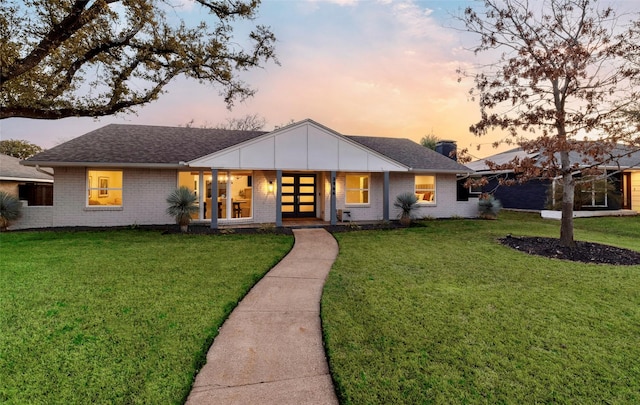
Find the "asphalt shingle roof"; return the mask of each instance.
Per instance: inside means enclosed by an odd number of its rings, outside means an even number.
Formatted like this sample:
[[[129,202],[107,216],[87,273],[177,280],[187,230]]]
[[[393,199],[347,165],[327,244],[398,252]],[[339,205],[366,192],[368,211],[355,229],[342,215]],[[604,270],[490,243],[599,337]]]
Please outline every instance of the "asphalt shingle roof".
[[[42,180],[47,181],[52,181],[53,177],[38,171],[34,168],[20,165],[21,159],[6,155],[0,153],[0,178],[5,179],[10,179],[18,181],[22,179]]]
[[[175,165],[211,154],[266,134],[266,131],[245,131],[176,127],[114,124],[110,124],[43,152],[29,159],[29,163],[54,163],[61,166],[65,163],[118,164],[162,164]],[[457,162],[407,139],[361,136],[346,136],[346,138],[415,170],[449,171],[462,173],[471,171]]]
[[[611,150],[609,155],[605,156],[601,159],[597,160],[591,157],[587,157],[587,162],[583,162],[584,155],[574,151],[570,152],[569,156],[571,163],[577,163],[582,167],[598,164],[602,167],[615,169],[640,168],[640,152],[633,148],[622,145],[619,145]],[[540,152],[528,153],[524,152],[522,148],[515,148],[469,163],[467,166],[475,171],[481,172],[486,171],[491,171],[485,161],[491,161],[497,164],[505,164],[517,157],[521,159],[525,157],[536,158],[540,158]],[[556,156],[559,162],[559,153]],[[604,165],[599,163],[605,161]]]
[[[241,131],[213,129],[114,124],[110,124],[38,154],[27,161],[32,162],[97,163],[148,164],[178,164],[182,161],[189,161],[221,150],[264,134],[264,131]]]
[[[349,139],[405,165],[414,170],[430,170],[449,171],[461,173],[472,171],[456,161],[445,156],[408,139],[402,138],[379,137],[365,136],[345,136]]]

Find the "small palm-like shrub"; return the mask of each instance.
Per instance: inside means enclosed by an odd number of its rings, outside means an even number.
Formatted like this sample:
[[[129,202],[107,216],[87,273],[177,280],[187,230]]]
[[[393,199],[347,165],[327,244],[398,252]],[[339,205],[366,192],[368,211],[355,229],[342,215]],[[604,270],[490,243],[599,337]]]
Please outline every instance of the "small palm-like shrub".
[[[0,231],[6,231],[11,221],[15,220],[21,217],[22,211],[22,204],[17,197],[14,196],[5,192],[0,192]]]
[[[396,196],[396,200],[393,205],[401,210],[399,218],[402,225],[406,226],[410,225],[412,219],[413,213],[418,207],[418,199],[414,193],[410,192],[406,192]]]
[[[194,192],[187,187],[182,186],[171,193],[166,200],[169,206],[165,212],[175,218],[176,222],[180,227],[182,232],[187,232],[189,224],[193,214],[197,213],[199,208],[196,204],[197,198]]]
[[[483,194],[479,200],[479,214],[481,218],[490,219],[495,219],[502,208],[501,202],[492,195],[488,194]]]

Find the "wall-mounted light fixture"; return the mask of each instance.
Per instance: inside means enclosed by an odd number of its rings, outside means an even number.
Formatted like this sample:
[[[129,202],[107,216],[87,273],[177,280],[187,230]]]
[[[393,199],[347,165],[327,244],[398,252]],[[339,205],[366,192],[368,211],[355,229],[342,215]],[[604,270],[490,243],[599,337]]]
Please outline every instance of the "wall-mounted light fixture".
[[[274,191],[274,186],[273,181],[269,181],[267,188],[268,192],[268,193],[272,194]]]

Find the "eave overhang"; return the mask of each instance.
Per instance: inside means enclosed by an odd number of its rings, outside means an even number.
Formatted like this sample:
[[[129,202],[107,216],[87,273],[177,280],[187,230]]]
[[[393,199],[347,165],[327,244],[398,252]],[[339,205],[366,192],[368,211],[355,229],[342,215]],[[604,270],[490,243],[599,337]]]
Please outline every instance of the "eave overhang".
[[[187,167],[183,164],[177,163],[137,163],[99,162],[63,162],[57,161],[53,162],[41,161],[24,161],[19,163],[26,166],[52,167],[50,168],[59,167],[92,167],[115,168],[140,168],[163,169],[179,169]]]

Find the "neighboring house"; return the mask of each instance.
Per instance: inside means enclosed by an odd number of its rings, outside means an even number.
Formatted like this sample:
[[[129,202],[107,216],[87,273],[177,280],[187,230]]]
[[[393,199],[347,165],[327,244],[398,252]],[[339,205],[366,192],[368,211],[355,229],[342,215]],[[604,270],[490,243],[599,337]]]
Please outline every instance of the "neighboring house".
[[[140,224],[166,224],[174,222],[166,213],[168,194],[178,186],[190,187],[198,197],[199,211],[194,220],[210,224],[213,229],[221,225],[274,223],[279,226],[287,218],[314,218],[334,224],[339,220],[370,221],[395,219],[399,212],[393,206],[394,197],[403,192],[413,191],[420,197],[418,217],[477,216],[477,200],[458,201],[456,175],[471,173],[467,167],[407,139],[354,136],[344,136],[311,120],[305,120],[271,132],[131,125],[108,125],[36,155],[22,164],[55,167],[54,204],[51,221],[43,226],[110,226]]]
[[[20,164],[21,160],[11,156],[0,154],[0,190],[8,193],[17,197],[21,200],[25,201],[28,206],[44,206],[53,204],[53,173],[33,167],[26,167]]]
[[[615,156],[623,156],[612,162],[598,166],[603,176],[589,183],[581,192],[585,194],[585,203],[581,208],[585,210],[610,210],[627,209],[640,211],[640,152],[631,150],[620,145],[611,154]],[[518,179],[518,174],[512,170],[492,171],[485,161],[489,161],[499,165],[505,164],[517,157],[521,159],[527,158],[539,159],[540,153],[526,153],[520,147],[466,164],[475,171],[474,177],[487,177],[488,184],[480,188],[473,189],[472,193],[492,192],[505,208],[535,210],[547,210],[550,196],[549,191],[553,183],[551,179],[545,178],[533,179],[521,184],[506,186],[499,185],[500,179]],[[581,156],[574,152],[570,152],[570,158],[572,162],[582,161]],[[613,186],[613,190],[604,186],[606,178]],[[593,165],[594,161],[590,161],[588,165]]]

